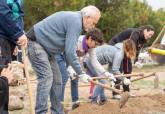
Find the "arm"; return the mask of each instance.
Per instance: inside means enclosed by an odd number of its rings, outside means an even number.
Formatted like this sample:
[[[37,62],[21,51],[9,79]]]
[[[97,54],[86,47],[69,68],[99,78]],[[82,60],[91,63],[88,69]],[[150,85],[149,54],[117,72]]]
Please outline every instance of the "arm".
[[[24,34],[22,29],[21,29],[17,23],[16,19],[15,21],[12,13],[12,12],[6,3],[5,0],[1,0],[0,5],[0,26],[8,35],[8,36],[16,41],[17,41],[18,38]]]
[[[66,36],[65,46],[65,50],[66,58],[68,65],[71,65],[78,75],[81,74],[82,74],[82,70],[81,67],[76,51],[77,45],[77,41],[81,31],[79,27],[77,26],[80,25],[76,23],[72,23],[68,28]]]
[[[95,49],[91,49],[87,52],[89,53],[89,58],[93,67],[95,68],[98,73],[99,71],[99,74],[104,74],[106,71],[102,65],[100,64],[97,58]]]

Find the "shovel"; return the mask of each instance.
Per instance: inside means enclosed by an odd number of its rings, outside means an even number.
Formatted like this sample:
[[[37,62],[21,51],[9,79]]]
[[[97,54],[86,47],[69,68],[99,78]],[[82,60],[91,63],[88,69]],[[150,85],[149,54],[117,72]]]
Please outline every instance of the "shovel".
[[[96,85],[98,85],[104,88],[115,92],[121,95],[121,98],[119,103],[119,107],[122,108],[128,100],[129,98],[129,93],[127,92],[122,92],[122,91],[111,87],[107,85],[101,83],[97,81],[94,81],[93,79],[89,81],[93,83]]]

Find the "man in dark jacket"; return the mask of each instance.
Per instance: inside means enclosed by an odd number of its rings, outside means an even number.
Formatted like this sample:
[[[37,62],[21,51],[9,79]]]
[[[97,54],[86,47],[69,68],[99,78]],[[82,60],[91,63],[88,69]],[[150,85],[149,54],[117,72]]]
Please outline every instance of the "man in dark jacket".
[[[130,38],[131,39],[135,42],[136,47],[137,51],[136,58],[135,62],[136,61],[138,60],[138,56],[141,49],[144,45],[154,34],[154,27],[151,25],[144,25],[146,26],[142,26],[138,28],[129,28],[123,31],[111,38],[111,40],[109,42],[110,45],[115,45],[115,44],[123,41]],[[132,64],[131,60],[126,57],[124,57],[123,61],[123,65],[122,63],[120,70],[122,72],[124,72],[124,74],[128,74],[132,73]],[[129,91],[129,85],[123,85],[124,92],[125,91]],[[115,82],[117,83],[121,82],[119,81],[119,80]],[[116,93],[113,93],[113,95],[116,95]],[[121,87],[117,87],[118,89]]]
[[[26,47],[27,43],[27,38],[24,33],[23,26],[23,12],[21,6],[21,0],[1,0],[0,3],[0,58],[4,58],[5,58],[5,62],[1,59],[0,62],[3,67],[4,63],[6,65],[11,62],[13,53],[16,45]],[[0,80],[0,85],[2,92],[0,92],[0,101],[1,109],[0,114],[7,114],[8,112],[8,91],[8,83],[7,78],[3,77],[1,77]],[[5,112],[2,111],[5,110]]]
[[[23,26],[24,25],[23,20],[23,12],[21,8],[21,0],[1,0],[0,5],[0,40],[1,56],[4,56],[8,58],[10,63],[11,57],[15,48],[16,44],[21,46],[25,46],[26,48],[27,42],[27,38],[24,33]]]
[[[9,94],[9,88],[8,84],[13,78],[11,67],[11,65],[9,65],[8,68],[4,68],[1,73],[0,78],[0,114],[8,114],[8,108]]]

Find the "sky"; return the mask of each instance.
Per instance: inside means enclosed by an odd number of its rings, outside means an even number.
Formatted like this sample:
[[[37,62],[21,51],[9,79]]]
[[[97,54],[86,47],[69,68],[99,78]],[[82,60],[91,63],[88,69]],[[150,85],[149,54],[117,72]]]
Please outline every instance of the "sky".
[[[164,8],[165,10],[165,0],[146,0],[151,7],[152,5],[153,10],[156,10],[160,8]]]

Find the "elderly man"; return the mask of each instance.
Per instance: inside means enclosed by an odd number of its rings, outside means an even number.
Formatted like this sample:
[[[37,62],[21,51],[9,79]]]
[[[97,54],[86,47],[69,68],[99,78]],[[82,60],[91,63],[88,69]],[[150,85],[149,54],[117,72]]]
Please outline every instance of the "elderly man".
[[[101,15],[99,9],[94,6],[86,6],[88,7],[84,7],[81,11],[71,12],[73,11],[63,11],[55,13],[46,18],[35,25],[31,28],[27,34],[28,38],[29,38],[28,51],[28,55],[33,67],[36,72],[38,79],[37,89],[36,104],[36,114],[46,114],[47,110],[48,110],[47,105],[48,98],[50,95],[51,109],[51,114],[62,114],[64,113],[59,100],[59,96],[61,95],[61,89],[62,85],[61,80],[61,75],[57,64],[55,60],[55,56],[57,52],[63,52],[65,51],[67,63],[73,67],[80,78],[83,82],[88,82],[88,81],[90,77],[82,71],[76,52],[76,46],[78,38],[83,29],[87,31],[92,28],[97,24],[99,20]]]

